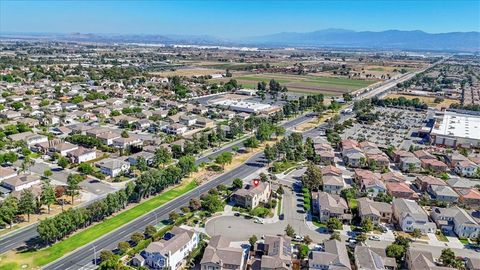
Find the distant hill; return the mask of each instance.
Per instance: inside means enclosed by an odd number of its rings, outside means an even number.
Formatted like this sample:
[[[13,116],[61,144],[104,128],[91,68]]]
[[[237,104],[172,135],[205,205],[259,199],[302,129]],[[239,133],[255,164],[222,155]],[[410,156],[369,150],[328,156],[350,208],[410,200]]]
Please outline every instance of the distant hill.
[[[248,42],[256,44],[291,46],[311,46],[334,47],[384,48],[391,49],[437,50],[476,51],[480,51],[480,32],[456,32],[433,34],[420,31],[409,31],[391,30],[379,32],[375,32],[367,31],[359,32],[341,29],[328,29],[319,31],[303,33],[287,32],[270,35],[249,38]]]
[[[341,48],[384,49],[417,50],[450,51],[480,52],[480,32],[456,32],[432,34],[421,31],[409,31],[391,30],[379,32],[365,31],[359,32],[342,29],[326,29],[318,31],[302,33],[296,32],[286,32],[269,35],[234,39],[223,39],[205,35],[152,35],[138,34],[134,35],[128,34],[103,34],[81,33],[59,34],[28,33],[0,33],[0,38],[38,39],[113,43],[147,43],[171,45],[176,44],[203,45],[214,45],[272,47],[318,47]]]

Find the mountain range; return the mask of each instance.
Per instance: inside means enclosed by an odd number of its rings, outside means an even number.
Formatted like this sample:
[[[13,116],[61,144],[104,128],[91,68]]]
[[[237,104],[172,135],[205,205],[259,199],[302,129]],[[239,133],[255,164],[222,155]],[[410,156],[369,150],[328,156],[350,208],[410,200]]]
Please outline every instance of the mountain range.
[[[327,29],[313,32],[285,32],[268,35],[231,39],[224,39],[206,35],[170,35],[120,34],[97,34],[71,33],[67,34],[19,33],[0,33],[0,38],[33,39],[48,39],[52,40],[118,43],[145,43],[170,45],[175,44],[206,45],[237,46],[272,47],[311,47],[346,48],[379,49],[416,50],[441,51],[455,51],[476,52],[480,51],[480,32],[466,32],[430,33],[417,30],[413,31],[390,30],[378,32],[368,31],[356,31],[341,29]]]

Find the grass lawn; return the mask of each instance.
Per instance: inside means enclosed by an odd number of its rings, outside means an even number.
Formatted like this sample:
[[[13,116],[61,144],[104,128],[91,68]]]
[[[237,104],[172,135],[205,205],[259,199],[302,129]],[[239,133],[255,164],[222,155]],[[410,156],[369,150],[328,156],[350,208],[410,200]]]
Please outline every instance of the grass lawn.
[[[277,206],[277,215],[280,216],[282,208],[282,197],[281,195],[278,199]]]
[[[462,244],[466,245],[470,244],[469,240],[466,238],[459,238],[459,240]]]
[[[357,199],[349,199],[348,201],[348,205],[350,209],[356,209],[358,207],[358,203]]]
[[[286,161],[284,162],[274,162],[272,167],[272,171],[275,173],[280,173],[285,171],[297,165],[297,163],[295,162]]]
[[[30,263],[34,266],[43,266],[54,261],[68,253],[93,241],[131,221],[153,210],[179,196],[195,188],[197,185],[195,181],[185,182],[180,185],[164,192],[129,209],[88,228],[47,248],[37,251],[21,253],[17,261]],[[8,268],[1,267],[0,270],[14,269],[18,269],[18,265],[7,261]]]
[[[327,227],[326,223],[319,222],[318,220],[312,220],[312,223],[316,226],[320,228],[327,228]]]
[[[435,234],[436,238],[440,241],[447,242],[449,242],[448,238],[440,231]]]

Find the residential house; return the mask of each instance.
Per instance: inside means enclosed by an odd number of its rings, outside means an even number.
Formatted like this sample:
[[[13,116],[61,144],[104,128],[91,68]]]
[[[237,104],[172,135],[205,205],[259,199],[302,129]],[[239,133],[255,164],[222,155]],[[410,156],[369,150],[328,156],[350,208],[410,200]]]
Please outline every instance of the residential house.
[[[115,177],[124,173],[128,171],[130,167],[130,163],[126,162],[122,160],[110,158],[107,158],[95,163],[95,165],[99,168],[100,168],[101,172],[109,176],[114,177]]]
[[[25,141],[28,147],[30,147],[38,143],[41,143],[48,142],[48,137],[43,135],[39,135],[29,131],[26,132],[9,135],[8,138],[14,142],[23,141]]]
[[[467,257],[466,260],[465,264],[468,270],[480,270],[480,258],[471,257]]]
[[[382,181],[386,183],[391,182],[401,183],[406,181],[406,177],[402,174],[398,172],[394,171],[391,172],[383,173],[381,176]]]
[[[442,173],[447,171],[448,170],[448,166],[443,162],[439,160],[435,159],[423,159],[425,160],[421,160],[422,165],[420,166],[426,170],[428,170],[437,173]]]
[[[455,203],[459,200],[459,195],[450,187],[446,185],[430,185],[428,188],[428,192],[431,194],[432,198],[440,202],[451,203]]]
[[[415,172],[420,170],[421,168],[421,162],[417,157],[413,156],[407,156],[405,157],[401,157],[399,162],[398,165],[402,172]]]
[[[473,177],[477,176],[477,172],[478,166],[473,162],[467,159],[468,160],[465,160],[458,162],[454,168],[455,172],[460,175],[462,176],[469,177]]]
[[[190,252],[198,246],[199,242],[199,236],[197,232],[177,227],[173,227],[171,231],[165,234],[164,239],[150,243],[147,247],[141,254],[145,259],[145,264],[154,269],[168,269],[175,270],[184,268],[182,266]]]
[[[424,150],[418,150],[413,152],[413,154],[419,159],[423,161],[424,160],[432,159],[436,160],[437,158],[435,156]]]
[[[41,180],[40,176],[35,174],[24,174],[20,175],[16,175],[16,176],[5,179],[1,182],[1,185],[8,189],[12,191],[19,191],[30,188],[35,185],[36,185],[40,184]]]
[[[191,126],[195,125],[198,117],[194,115],[184,115],[179,117],[181,118],[179,119],[180,123],[188,127]]]
[[[358,148],[353,146],[353,147],[343,149],[342,152],[343,159],[346,165],[352,167],[362,167],[366,165],[366,157],[363,153],[361,149]]]
[[[245,266],[245,262],[247,255],[245,250],[241,248],[237,247],[231,247],[230,242],[225,236],[217,235],[212,237],[209,241],[208,245],[205,249],[202,258],[200,262],[200,270],[243,270]]]
[[[448,232],[452,231],[460,237],[472,238],[476,238],[480,233],[480,224],[466,211],[462,208],[455,206],[450,208],[443,208],[433,207],[430,215],[439,228],[443,230]]]
[[[96,150],[94,149],[90,149],[82,147],[78,147],[78,149],[68,152],[67,155],[70,158],[71,162],[78,164],[83,162],[87,162],[96,159]]]
[[[180,135],[185,133],[188,129],[188,127],[181,124],[172,124],[168,126],[164,129],[164,130],[165,133],[169,134]]]
[[[196,121],[195,125],[202,128],[211,128],[215,127],[215,122],[212,120],[208,118],[202,117],[198,117]]]
[[[129,165],[135,166],[138,162],[139,159],[142,158],[146,161],[147,165],[149,165],[153,164],[155,156],[154,152],[150,152],[143,151],[130,155],[127,159],[127,161],[131,164]]]
[[[292,270],[292,253],[291,238],[285,235],[281,236],[276,236],[266,235],[264,238],[264,242],[258,245],[258,250],[262,253],[260,265],[260,270]]]
[[[436,228],[435,223],[429,221],[428,217],[425,211],[414,201],[401,198],[395,198],[392,205],[394,221],[395,220],[404,232],[411,232],[415,229],[419,229],[423,233],[430,233],[435,232]]]
[[[347,250],[345,244],[340,241],[333,239],[324,242],[325,251],[310,251],[308,259],[308,270],[323,270],[327,269],[344,270],[348,270],[352,269],[351,266]]]
[[[444,186],[447,185],[446,182],[436,177],[435,177],[428,175],[423,175],[421,176],[417,176],[414,182],[414,184],[419,190],[423,192],[427,191],[429,186],[432,185]]]
[[[50,151],[55,152],[60,154],[60,155],[65,157],[70,152],[78,149],[79,147],[76,145],[72,144],[68,142],[64,142],[52,143],[56,141],[50,141]]]
[[[345,188],[345,183],[342,177],[341,176],[329,175],[324,175],[322,181],[323,179],[323,191],[331,194],[335,194],[339,195],[340,194],[342,189]]]
[[[476,183],[476,182],[469,179],[457,177],[458,178],[450,178],[447,182],[448,185],[453,188],[470,188],[475,187]]]
[[[151,125],[152,124],[150,120],[146,119],[141,119],[133,123],[134,128],[138,130],[147,130]]]
[[[385,249],[381,248],[377,248],[364,246],[360,245],[356,245],[354,252],[355,261],[355,265],[357,270],[394,270],[397,268],[397,264],[395,258],[387,257],[386,254]]]
[[[375,224],[382,223],[390,223],[392,219],[392,214],[393,212],[391,204],[386,203],[382,202],[377,202],[365,197],[358,199],[358,207],[359,215],[361,219],[368,218]]]
[[[248,209],[253,209],[257,207],[261,202],[265,203],[269,201],[271,194],[271,188],[270,183],[266,182],[259,182],[259,184],[255,186],[254,184],[248,184],[243,188],[238,190],[233,193],[232,198],[235,204]]]
[[[406,260],[408,269],[413,270],[454,270],[455,268],[439,266],[436,264],[432,254],[430,251],[423,249],[418,249],[410,246],[406,253]]]
[[[0,181],[2,181],[17,176],[17,171],[14,169],[10,167],[0,167]]]
[[[463,204],[468,205],[468,206],[478,208],[480,205],[480,192],[478,189],[474,188],[458,188],[454,190],[460,195],[459,201]]]
[[[381,181],[381,175],[377,173],[374,173],[368,170],[359,169],[355,169],[355,177],[360,186],[360,187],[363,192],[367,192],[369,197],[375,197],[380,193],[386,193],[386,188],[385,184]]]
[[[319,219],[322,223],[333,217],[337,218],[343,221],[347,221],[351,220],[351,214],[349,214],[349,209],[347,203],[344,198],[340,197],[339,195],[326,193],[327,192],[318,192],[317,204],[318,204]]]
[[[141,139],[137,137],[133,136],[131,136],[126,138],[122,137],[118,137],[120,138],[113,139],[113,146],[120,149],[126,149],[129,147],[134,146],[138,146],[142,144],[143,143]]]
[[[407,183],[406,183],[387,182],[386,185],[387,193],[393,197],[395,198],[412,199],[417,199],[418,197],[414,190],[411,189]]]
[[[108,146],[109,146],[113,145],[113,141],[116,139],[121,138],[120,134],[119,134],[115,132],[108,132],[104,133],[101,133],[96,135],[99,140],[104,144]]]

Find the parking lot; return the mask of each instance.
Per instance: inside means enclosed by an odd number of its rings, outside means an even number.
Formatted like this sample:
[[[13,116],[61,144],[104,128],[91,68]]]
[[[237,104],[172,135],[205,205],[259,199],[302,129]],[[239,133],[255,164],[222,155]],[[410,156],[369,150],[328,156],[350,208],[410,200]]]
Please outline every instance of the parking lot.
[[[382,147],[387,147],[391,145],[397,148],[401,148],[408,149],[411,144],[419,138],[412,138],[411,133],[421,127],[426,116],[426,112],[421,111],[407,110],[392,108],[377,107],[371,112],[377,112],[379,115],[379,120],[372,124],[355,123],[351,128],[345,130],[342,135],[342,139],[368,140]]]

